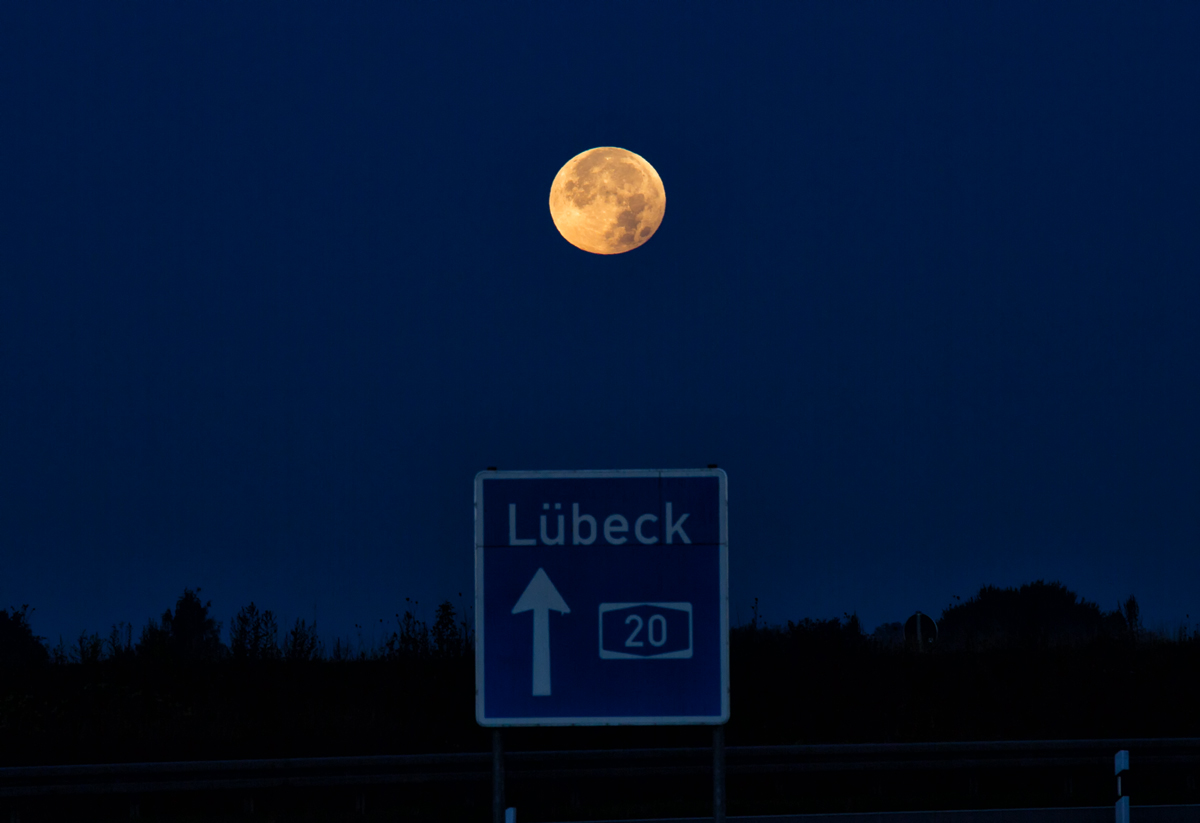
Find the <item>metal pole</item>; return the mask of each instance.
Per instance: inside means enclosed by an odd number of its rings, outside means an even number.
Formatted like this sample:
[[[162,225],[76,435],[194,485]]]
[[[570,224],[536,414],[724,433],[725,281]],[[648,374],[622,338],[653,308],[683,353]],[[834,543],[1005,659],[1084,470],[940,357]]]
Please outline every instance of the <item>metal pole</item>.
[[[725,823],[726,813],[725,778],[725,729],[723,725],[715,725],[713,733],[713,816],[715,823]]]
[[[493,782],[492,789],[493,823],[505,823],[505,790],[504,757],[501,729],[497,728],[493,730]]]

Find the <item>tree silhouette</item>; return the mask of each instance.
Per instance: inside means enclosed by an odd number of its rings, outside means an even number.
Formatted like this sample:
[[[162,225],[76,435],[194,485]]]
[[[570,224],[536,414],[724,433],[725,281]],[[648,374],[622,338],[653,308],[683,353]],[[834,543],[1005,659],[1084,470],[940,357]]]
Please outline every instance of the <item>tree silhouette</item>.
[[[143,628],[138,642],[135,647],[135,654],[138,659],[156,663],[167,662],[170,658],[170,635],[169,624],[170,610],[164,614],[164,623],[162,624],[151,618]]]
[[[1124,616],[1127,628],[1130,634],[1136,639],[1143,633],[1143,627],[1140,618],[1140,609],[1135,596],[1131,595],[1124,603]]]
[[[416,659],[428,657],[432,650],[427,623],[418,619],[412,611],[406,611],[403,616],[396,615],[398,629],[385,641],[383,655],[386,659]]]
[[[282,655],[278,642],[278,629],[274,614],[269,610],[259,612],[253,600],[249,605],[242,608],[231,622],[230,631],[230,650],[234,660],[245,661],[257,661],[278,660]]]
[[[465,623],[458,620],[455,608],[451,601],[445,600],[437,607],[434,624],[431,629],[431,634],[434,650],[438,656],[455,658],[465,656],[470,650],[469,629]]]
[[[310,626],[303,620],[298,618],[293,628],[288,632],[283,649],[283,655],[288,662],[304,662],[322,659],[324,655],[324,646],[319,640],[317,633],[316,621]]]
[[[197,590],[186,589],[177,601],[175,611],[166,610],[158,624],[152,618],[143,630],[141,639],[137,646],[137,657],[164,662],[212,662],[222,657],[225,649],[220,640],[220,624],[208,616],[211,602],[201,603]]]
[[[42,641],[44,639],[34,635],[27,618],[29,607],[26,603],[19,609],[13,607],[9,610],[0,609],[0,670],[21,666],[45,663],[49,661],[49,653]]]
[[[112,625],[109,635],[105,642],[106,659],[122,661],[134,658],[134,647],[132,641],[132,624],[121,622]]]
[[[104,657],[104,643],[98,633],[89,633],[83,630],[71,651],[70,659],[74,662],[91,665],[97,663]]]

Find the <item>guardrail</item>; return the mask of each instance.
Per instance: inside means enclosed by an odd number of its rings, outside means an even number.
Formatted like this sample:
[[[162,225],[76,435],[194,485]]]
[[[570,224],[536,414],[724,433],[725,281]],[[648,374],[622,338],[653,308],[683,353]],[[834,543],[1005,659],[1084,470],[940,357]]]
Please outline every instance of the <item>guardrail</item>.
[[[727,818],[732,823],[1113,823],[1113,810],[1108,807],[1066,807],[1061,808],[1000,809],[900,812],[776,815]],[[1200,806],[1161,806],[1139,807],[1136,820],[1140,823],[1194,823],[1200,819]],[[709,823],[710,817],[593,821],[589,823]]]
[[[0,798],[289,788],[365,787],[389,784],[490,781],[492,760],[491,753],[440,754],[12,767],[0,768]],[[1200,766],[1200,738],[1135,739],[752,746],[726,747],[727,772],[732,775],[815,772],[1034,769],[1053,767],[1093,767],[1111,772],[1114,752],[1125,748],[1134,755],[1139,770],[1164,766]],[[712,750],[706,747],[682,748],[507,752],[504,759],[508,780],[550,780],[571,777],[630,777],[712,774]]]

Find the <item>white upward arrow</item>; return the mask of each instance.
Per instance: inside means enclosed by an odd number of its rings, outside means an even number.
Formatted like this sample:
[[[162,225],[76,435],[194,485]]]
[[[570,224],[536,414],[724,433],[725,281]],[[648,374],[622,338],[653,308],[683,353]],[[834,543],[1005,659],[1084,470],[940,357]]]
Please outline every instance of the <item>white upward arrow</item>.
[[[539,568],[511,611],[515,614],[533,610],[532,695],[537,696],[551,695],[550,643],[549,636],[549,611],[554,610],[565,614],[571,611],[543,569]]]

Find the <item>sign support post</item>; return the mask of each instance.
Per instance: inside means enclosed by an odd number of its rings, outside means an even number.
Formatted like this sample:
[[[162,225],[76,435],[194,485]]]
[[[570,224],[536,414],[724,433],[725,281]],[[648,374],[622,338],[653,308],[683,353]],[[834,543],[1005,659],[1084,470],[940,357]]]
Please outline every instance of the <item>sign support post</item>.
[[[725,823],[726,806],[725,783],[725,725],[715,725],[713,729],[713,753],[714,757],[713,780],[713,816],[715,823]]]
[[[493,823],[505,823],[505,787],[504,758],[502,732],[501,728],[494,728],[492,738],[492,791]]]

